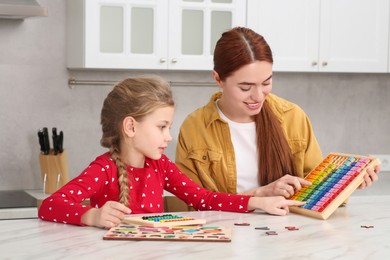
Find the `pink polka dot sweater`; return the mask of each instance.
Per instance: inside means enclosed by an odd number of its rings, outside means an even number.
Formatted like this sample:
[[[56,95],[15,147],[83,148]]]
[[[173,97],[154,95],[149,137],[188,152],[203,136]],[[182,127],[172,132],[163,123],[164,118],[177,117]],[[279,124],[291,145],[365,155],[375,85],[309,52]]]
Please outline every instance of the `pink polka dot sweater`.
[[[250,196],[212,192],[200,187],[179,170],[176,165],[164,155],[158,160],[146,159],[144,168],[134,168],[128,165],[129,178],[130,198],[129,207],[133,214],[146,213],[160,213],[164,211],[163,192],[164,189],[173,194],[197,210],[212,210],[238,212],[247,212],[247,207]],[[108,152],[98,157],[77,177],[72,180],[60,189],[44,200],[38,211],[39,218],[50,221],[81,225],[81,216],[92,207],[101,207],[108,201],[119,201],[119,191],[120,193],[118,181],[117,170],[114,160],[110,159]],[[88,198],[90,199],[90,205],[85,205],[81,203]]]

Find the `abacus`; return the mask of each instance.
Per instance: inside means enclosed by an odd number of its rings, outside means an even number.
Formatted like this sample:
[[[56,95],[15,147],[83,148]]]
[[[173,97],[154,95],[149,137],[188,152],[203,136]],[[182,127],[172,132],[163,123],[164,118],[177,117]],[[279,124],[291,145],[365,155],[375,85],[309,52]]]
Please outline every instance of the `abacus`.
[[[378,159],[372,157],[366,156],[348,154],[334,153],[330,153],[322,162],[304,178],[311,182],[312,186],[305,186],[294,194],[290,199],[301,201],[306,201],[305,205],[298,207],[294,206],[290,207],[290,211],[296,213],[324,220],[328,218],[358,187],[362,183],[367,167],[374,167],[380,163]]]
[[[167,214],[162,215],[146,216],[140,217],[136,217],[126,216],[122,221],[122,223],[129,224],[136,224],[145,226],[156,227],[170,227],[188,225],[201,225],[206,223],[206,220],[202,219],[198,219],[189,217],[185,217],[177,215]]]

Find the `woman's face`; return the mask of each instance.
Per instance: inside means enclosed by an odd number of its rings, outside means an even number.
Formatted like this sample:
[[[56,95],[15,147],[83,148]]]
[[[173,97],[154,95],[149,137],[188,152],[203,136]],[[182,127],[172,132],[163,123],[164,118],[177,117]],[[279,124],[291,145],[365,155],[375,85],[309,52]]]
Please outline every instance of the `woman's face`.
[[[241,123],[252,122],[254,121],[254,116],[260,112],[266,97],[272,90],[272,63],[264,61],[256,61],[256,62],[246,65],[236,71],[230,76],[223,81],[220,80],[218,74],[214,71],[214,77],[223,92],[222,97],[218,104],[222,111],[230,120]]]

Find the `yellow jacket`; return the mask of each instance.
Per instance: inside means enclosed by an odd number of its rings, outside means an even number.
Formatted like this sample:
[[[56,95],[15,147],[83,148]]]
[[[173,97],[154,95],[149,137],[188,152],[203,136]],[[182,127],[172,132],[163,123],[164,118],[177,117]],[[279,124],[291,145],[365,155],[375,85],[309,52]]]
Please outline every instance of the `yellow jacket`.
[[[211,98],[208,104],[198,109],[187,116],[180,129],[176,151],[176,157],[175,162],[182,172],[186,174],[197,183],[209,190],[232,193],[237,193],[236,188],[237,177],[235,157],[228,124],[220,118],[215,101],[221,97],[222,92],[217,92]],[[298,174],[301,177],[305,176],[322,161],[322,154],[318,143],[312,129],[309,119],[303,110],[296,105],[286,100],[269,93],[266,99],[279,121],[284,131],[291,149]]]

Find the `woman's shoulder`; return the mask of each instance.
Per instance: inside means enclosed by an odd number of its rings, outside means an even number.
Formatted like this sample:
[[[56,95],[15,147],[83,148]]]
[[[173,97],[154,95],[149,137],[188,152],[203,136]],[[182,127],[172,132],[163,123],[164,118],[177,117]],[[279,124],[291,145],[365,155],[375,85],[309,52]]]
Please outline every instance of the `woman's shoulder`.
[[[286,99],[280,97],[274,94],[269,94],[266,99],[268,103],[272,109],[278,116],[279,117],[285,115],[286,113],[298,115],[306,115],[303,109],[298,105]]]

